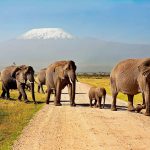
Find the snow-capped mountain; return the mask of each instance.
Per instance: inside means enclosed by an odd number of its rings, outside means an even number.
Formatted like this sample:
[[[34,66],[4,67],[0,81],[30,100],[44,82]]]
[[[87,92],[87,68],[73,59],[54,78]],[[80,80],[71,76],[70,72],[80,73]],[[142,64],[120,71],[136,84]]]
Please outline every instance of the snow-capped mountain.
[[[33,29],[28,31],[19,37],[17,38],[20,39],[73,39],[74,37],[74,36],[66,32],[62,29],[58,28],[40,28],[36,29]]]

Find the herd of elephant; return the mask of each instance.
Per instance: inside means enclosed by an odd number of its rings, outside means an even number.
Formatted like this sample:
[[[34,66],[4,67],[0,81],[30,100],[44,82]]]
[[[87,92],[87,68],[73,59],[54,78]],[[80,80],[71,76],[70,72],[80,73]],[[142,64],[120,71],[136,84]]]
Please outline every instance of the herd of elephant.
[[[146,107],[145,115],[150,116],[150,58],[142,58],[140,59],[127,59],[120,62],[112,69],[110,76],[110,82],[112,94],[112,99],[113,99],[111,107],[112,112],[117,110],[116,103],[116,99],[119,92],[127,94],[128,98],[128,111],[135,111],[139,112]],[[46,104],[49,104],[50,100],[50,96],[54,91],[55,98],[54,102],[55,106],[61,106],[61,92],[63,88],[67,86],[70,100],[70,106],[76,106],[75,102],[76,84],[76,66],[74,61],[56,61],[48,66],[48,67],[40,70],[37,76],[38,82],[38,92],[42,91],[44,94],[43,85],[47,85],[46,98]],[[28,100],[25,89],[28,81],[30,85],[32,96],[34,103],[36,103],[35,97],[34,86],[35,80],[34,75],[34,71],[33,67],[24,65],[18,66],[15,65],[4,68],[1,72],[2,90],[1,98],[10,99],[10,94],[9,96],[10,89],[18,89],[19,93],[18,98],[19,101],[23,98],[27,104]],[[89,91],[90,106],[92,106],[92,100],[95,100],[94,106],[97,102],[101,109],[101,100],[104,96],[104,101],[103,106],[104,108],[105,102],[106,90],[103,88],[96,88],[92,87]],[[142,92],[143,104],[139,105],[134,109],[133,102],[134,95]]]

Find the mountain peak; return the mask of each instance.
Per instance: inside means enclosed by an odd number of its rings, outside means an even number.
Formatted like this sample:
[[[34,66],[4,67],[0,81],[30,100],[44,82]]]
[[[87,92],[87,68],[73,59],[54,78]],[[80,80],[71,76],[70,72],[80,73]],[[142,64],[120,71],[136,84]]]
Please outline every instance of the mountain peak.
[[[28,31],[19,37],[19,39],[28,39],[26,40],[31,39],[73,39],[74,37],[74,36],[64,31],[63,29],[59,28],[40,28],[36,29],[32,29]]]

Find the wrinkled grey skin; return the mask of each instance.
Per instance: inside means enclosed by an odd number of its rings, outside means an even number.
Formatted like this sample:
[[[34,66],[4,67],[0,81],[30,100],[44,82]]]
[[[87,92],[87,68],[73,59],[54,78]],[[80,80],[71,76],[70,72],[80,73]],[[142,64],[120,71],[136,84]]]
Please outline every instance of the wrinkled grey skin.
[[[40,89],[41,89],[41,92],[44,93],[45,93],[43,89],[43,85],[47,84],[46,83],[46,78],[45,80],[46,76],[46,68],[44,68],[40,70],[37,76],[38,82],[38,93],[40,93]]]
[[[94,87],[91,87],[89,91],[90,106],[91,108],[93,106],[92,103],[93,100],[95,100],[94,106],[96,107],[97,106],[101,109],[102,108],[101,106],[102,96],[104,101],[103,102],[103,109],[105,105],[106,92],[105,88],[97,87],[98,88]],[[98,102],[98,106],[97,104]]]
[[[76,79],[76,66],[74,62],[72,61],[57,61],[49,66],[46,71],[46,76],[47,94],[46,103],[49,104],[50,96],[52,92],[53,88],[55,91],[55,98],[54,102],[55,106],[59,106],[61,105],[60,101],[61,97],[61,92],[63,88],[67,85],[68,86],[68,90],[70,98],[70,104],[71,106],[75,106],[75,97]]]
[[[19,66],[11,66],[7,67],[3,70],[1,72],[2,89],[2,92],[1,97],[4,98],[10,99],[9,90],[12,89],[18,89],[19,93],[18,99],[21,100],[22,96],[23,96],[25,102],[28,102],[27,96],[25,90],[26,81],[28,80],[30,82],[31,86],[31,90],[32,98],[34,102],[35,103],[36,103],[35,99],[34,90],[34,71],[32,67],[30,66],[23,65]]]
[[[144,58],[142,59],[128,59],[121,62],[116,65],[113,69],[110,76],[111,85],[112,95],[113,101],[111,107],[112,110],[115,111],[117,110],[116,105],[116,98],[118,94],[118,92],[123,92],[121,93],[127,94],[128,98],[128,110],[131,111],[135,111],[135,109],[133,105],[133,96],[141,92],[143,96],[143,107],[140,108],[144,108],[144,105],[146,105],[146,110],[145,115],[149,116],[150,114],[150,58]]]

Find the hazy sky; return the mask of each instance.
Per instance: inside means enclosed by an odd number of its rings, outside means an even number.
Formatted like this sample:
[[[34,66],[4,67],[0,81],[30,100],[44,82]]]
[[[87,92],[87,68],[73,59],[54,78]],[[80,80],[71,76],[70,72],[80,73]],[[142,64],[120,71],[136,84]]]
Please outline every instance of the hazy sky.
[[[33,28],[50,27],[57,27],[62,28],[66,31],[78,37],[95,37],[103,40],[112,41],[116,41],[128,43],[150,43],[150,0],[23,0],[0,0],[0,41],[12,39],[25,32]]]

